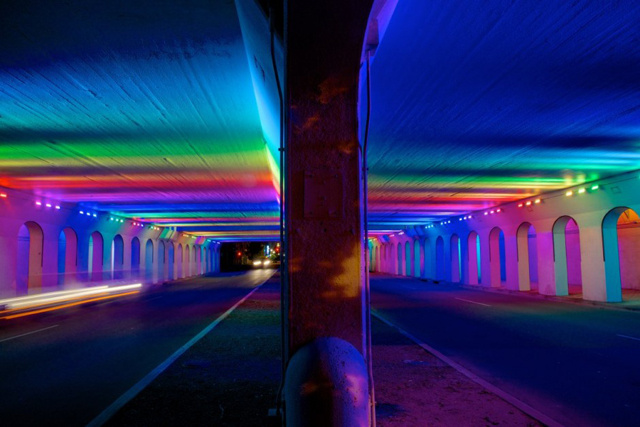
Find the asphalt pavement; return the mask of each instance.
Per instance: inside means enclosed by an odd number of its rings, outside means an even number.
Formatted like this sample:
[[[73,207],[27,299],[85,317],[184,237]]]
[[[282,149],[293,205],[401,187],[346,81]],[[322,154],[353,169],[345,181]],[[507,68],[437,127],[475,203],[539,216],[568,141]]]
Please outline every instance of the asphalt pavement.
[[[466,289],[455,285],[380,274],[371,274],[372,307],[384,317],[477,375],[562,424],[569,426],[640,426],[640,312],[614,310]]]
[[[265,282],[275,270],[253,270],[245,273],[229,273],[174,282],[150,288],[139,294],[118,299],[88,304],[0,322],[0,426],[84,426],[142,378],[258,285]]]

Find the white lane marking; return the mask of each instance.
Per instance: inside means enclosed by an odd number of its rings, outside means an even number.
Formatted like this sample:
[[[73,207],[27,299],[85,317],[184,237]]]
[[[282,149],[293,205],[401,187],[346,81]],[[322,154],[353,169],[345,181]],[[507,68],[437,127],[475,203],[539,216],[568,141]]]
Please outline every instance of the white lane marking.
[[[475,304],[484,306],[489,307],[491,307],[491,305],[486,304],[469,300],[459,298],[455,298],[454,296],[454,299],[461,301],[462,301]]]
[[[640,338],[638,338],[630,336],[619,334],[616,335],[619,337],[625,338],[633,340],[640,341]]]
[[[213,329],[223,320],[227,317],[240,305],[244,302],[267,281],[257,286],[230,308],[226,311],[210,324],[150,372],[137,383],[128,390],[89,423],[85,427],[98,427],[103,425],[119,410],[136,396],[153,381],[184,353]]]
[[[504,391],[483,379],[478,376],[443,354],[403,329],[392,323],[383,317],[372,308],[371,314],[389,326],[396,329],[400,333],[408,338],[427,351],[470,379],[486,389],[519,409],[549,427],[561,427],[564,426],[553,419],[510,394]]]
[[[26,336],[45,331],[59,326],[60,325],[54,325],[52,326],[40,329],[26,333],[7,338],[0,340],[0,342],[4,342],[7,341]]]

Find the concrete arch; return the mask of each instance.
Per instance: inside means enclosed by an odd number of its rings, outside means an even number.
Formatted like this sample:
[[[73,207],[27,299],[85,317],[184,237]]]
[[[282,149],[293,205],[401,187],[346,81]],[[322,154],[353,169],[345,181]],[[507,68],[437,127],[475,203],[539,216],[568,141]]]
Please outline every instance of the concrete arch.
[[[16,277],[16,294],[23,295],[34,289],[40,289],[42,286],[42,278],[44,255],[44,234],[40,225],[33,221],[26,221],[19,229],[17,237],[18,241],[17,250]]]
[[[197,259],[196,255],[197,251],[196,249],[196,245],[192,245],[192,265],[191,274],[192,276],[197,274]]]
[[[476,231],[471,231],[467,237],[468,265],[468,284],[476,285],[481,283],[481,266],[480,237]]]
[[[166,260],[166,247],[164,242],[162,240],[158,241],[158,245],[156,261],[157,273],[157,277],[159,282],[164,282],[166,278],[165,272]]]
[[[518,281],[518,289],[521,291],[537,290],[537,270],[538,266],[537,257],[537,249],[536,232],[534,226],[528,222],[523,222],[518,228],[516,233],[517,245]]]
[[[407,276],[411,276],[412,264],[412,259],[411,252],[412,248],[411,244],[408,240],[404,245],[404,263],[405,261],[404,270],[404,275]]]
[[[72,227],[66,227],[59,233],[58,246],[58,285],[62,285],[74,281],[77,270],[78,254],[78,239],[77,234]]]
[[[153,280],[153,276],[154,254],[154,245],[152,239],[147,239],[145,246],[145,268],[144,266],[145,274],[145,280],[152,282]]]
[[[605,214],[602,223],[603,252],[605,270],[606,302],[619,302],[623,300],[622,288],[635,289],[640,289],[640,267],[637,267],[637,254],[640,247],[640,219],[636,211],[625,206],[621,206],[612,209]]]
[[[183,272],[183,263],[184,259],[183,248],[181,243],[179,243],[177,247],[177,258],[176,262],[177,264],[176,268],[177,272],[177,278],[179,279],[184,277]]]
[[[576,221],[571,216],[562,216],[555,221],[552,228],[554,252],[554,267],[556,295],[561,296],[565,296],[569,295],[569,284],[576,288],[579,282],[581,286],[580,252],[579,229]],[[569,229],[572,234],[568,234]]]
[[[138,237],[133,237],[131,241],[131,272],[133,277],[139,277],[140,273],[140,266],[141,252],[140,241]]]
[[[88,270],[91,281],[101,281],[103,278],[104,252],[104,239],[102,235],[99,231],[94,231],[90,236],[89,240],[88,255]]]
[[[190,254],[190,248],[188,244],[186,244],[184,250],[185,251],[184,258],[184,264],[183,268],[184,272],[184,277],[189,277],[191,276],[191,272],[190,267],[191,269]]]
[[[438,236],[436,240],[436,253],[435,255],[436,263],[435,280],[445,280],[445,258],[444,243],[444,239],[442,236]]]
[[[490,270],[490,287],[501,287],[503,281],[506,281],[505,248],[504,233],[500,227],[494,227],[489,234],[489,248]]]
[[[174,243],[170,241],[166,243],[168,244],[167,251],[167,276],[168,280],[175,280],[175,248]]]
[[[422,257],[422,262],[423,266],[422,277],[425,278],[431,278],[435,277],[433,265],[434,265],[434,260],[433,251],[431,245],[431,240],[426,236],[421,243],[421,247],[423,248]]]
[[[461,256],[460,239],[457,234],[453,234],[450,239],[450,251],[451,273],[451,281],[455,283],[461,282]]]
[[[421,243],[419,239],[415,239],[413,245],[413,277],[421,277],[422,265],[422,252]]]
[[[396,255],[397,262],[396,267],[396,272],[394,272],[398,275],[402,275],[403,273],[403,246],[401,242],[398,242],[396,248],[397,257]]]
[[[119,280],[123,278],[124,260],[124,239],[120,234],[116,234],[111,244],[111,267],[112,275],[113,279]]]

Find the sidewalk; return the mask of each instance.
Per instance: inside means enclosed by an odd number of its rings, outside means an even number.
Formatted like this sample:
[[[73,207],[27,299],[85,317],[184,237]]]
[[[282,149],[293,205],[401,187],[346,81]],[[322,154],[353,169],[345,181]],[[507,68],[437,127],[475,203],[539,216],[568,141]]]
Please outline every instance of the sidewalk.
[[[529,298],[542,299],[553,301],[594,307],[607,309],[620,310],[640,311],[640,290],[630,289],[622,289],[622,295],[623,301],[615,303],[584,300],[581,288],[573,285],[569,287],[569,296],[564,296],[546,295],[538,293],[536,290],[526,291],[513,290],[502,287],[491,287],[479,285],[472,285],[433,280],[421,278],[422,281],[436,283],[442,283],[453,286],[458,286],[467,289],[478,290],[487,292],[502,293]]]
[[[276,277],[265,284],[215,328],[180,357],[146,388],[114,415],[105,425],[111,426],[266,426],[268,409],[274,408],[281,375],[280,366],[279,282]],[[384,427],[407,426],[493,426],[497,425],[528,426],[542,425],[511,405],[486,390],[400,334],[393,328],[373,317],[372,321],[374,376],[377,405],[377,425]]]

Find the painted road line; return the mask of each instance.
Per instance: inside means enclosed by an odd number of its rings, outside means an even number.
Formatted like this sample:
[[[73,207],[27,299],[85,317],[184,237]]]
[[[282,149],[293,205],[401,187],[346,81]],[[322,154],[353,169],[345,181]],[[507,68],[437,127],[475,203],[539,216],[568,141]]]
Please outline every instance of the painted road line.
[[[256,287],[216,319],[159,365],[128,390],[88,424],[87,427],[98,427],[103,425],[117,412],[137,395],[152,382],[185,352],[205,336],[234,311],[239,306],[243,303],[266,282],[266,281]]]
[[[638,338],[630,336],[619,334],[616,335],[619,337],[625,338],[633,340],[640,341],[640,338]]]
[[[459,298],[455,298],[454,296],[454,299],[461,301],[467,302],[470,303],[484,306],[489,307],[491,307],[491,305],[486,304],[469,300]]]
[[[507,402],[549,427],[562,427],[563,425],[555,420],[512,395],[481,378],[453,360],[408,332],[389,321],[378,313],[377,311],[372,309],[371,314],[387,325],[395,329],[400,333],[433,355],[459,372],[478,384]]]
[[[7,338],[0,340],[0,342],[4,342],[18,338],[34,334],[58,327],[60,325],[54,325],[52,326],[40,329],[26,333]]]

